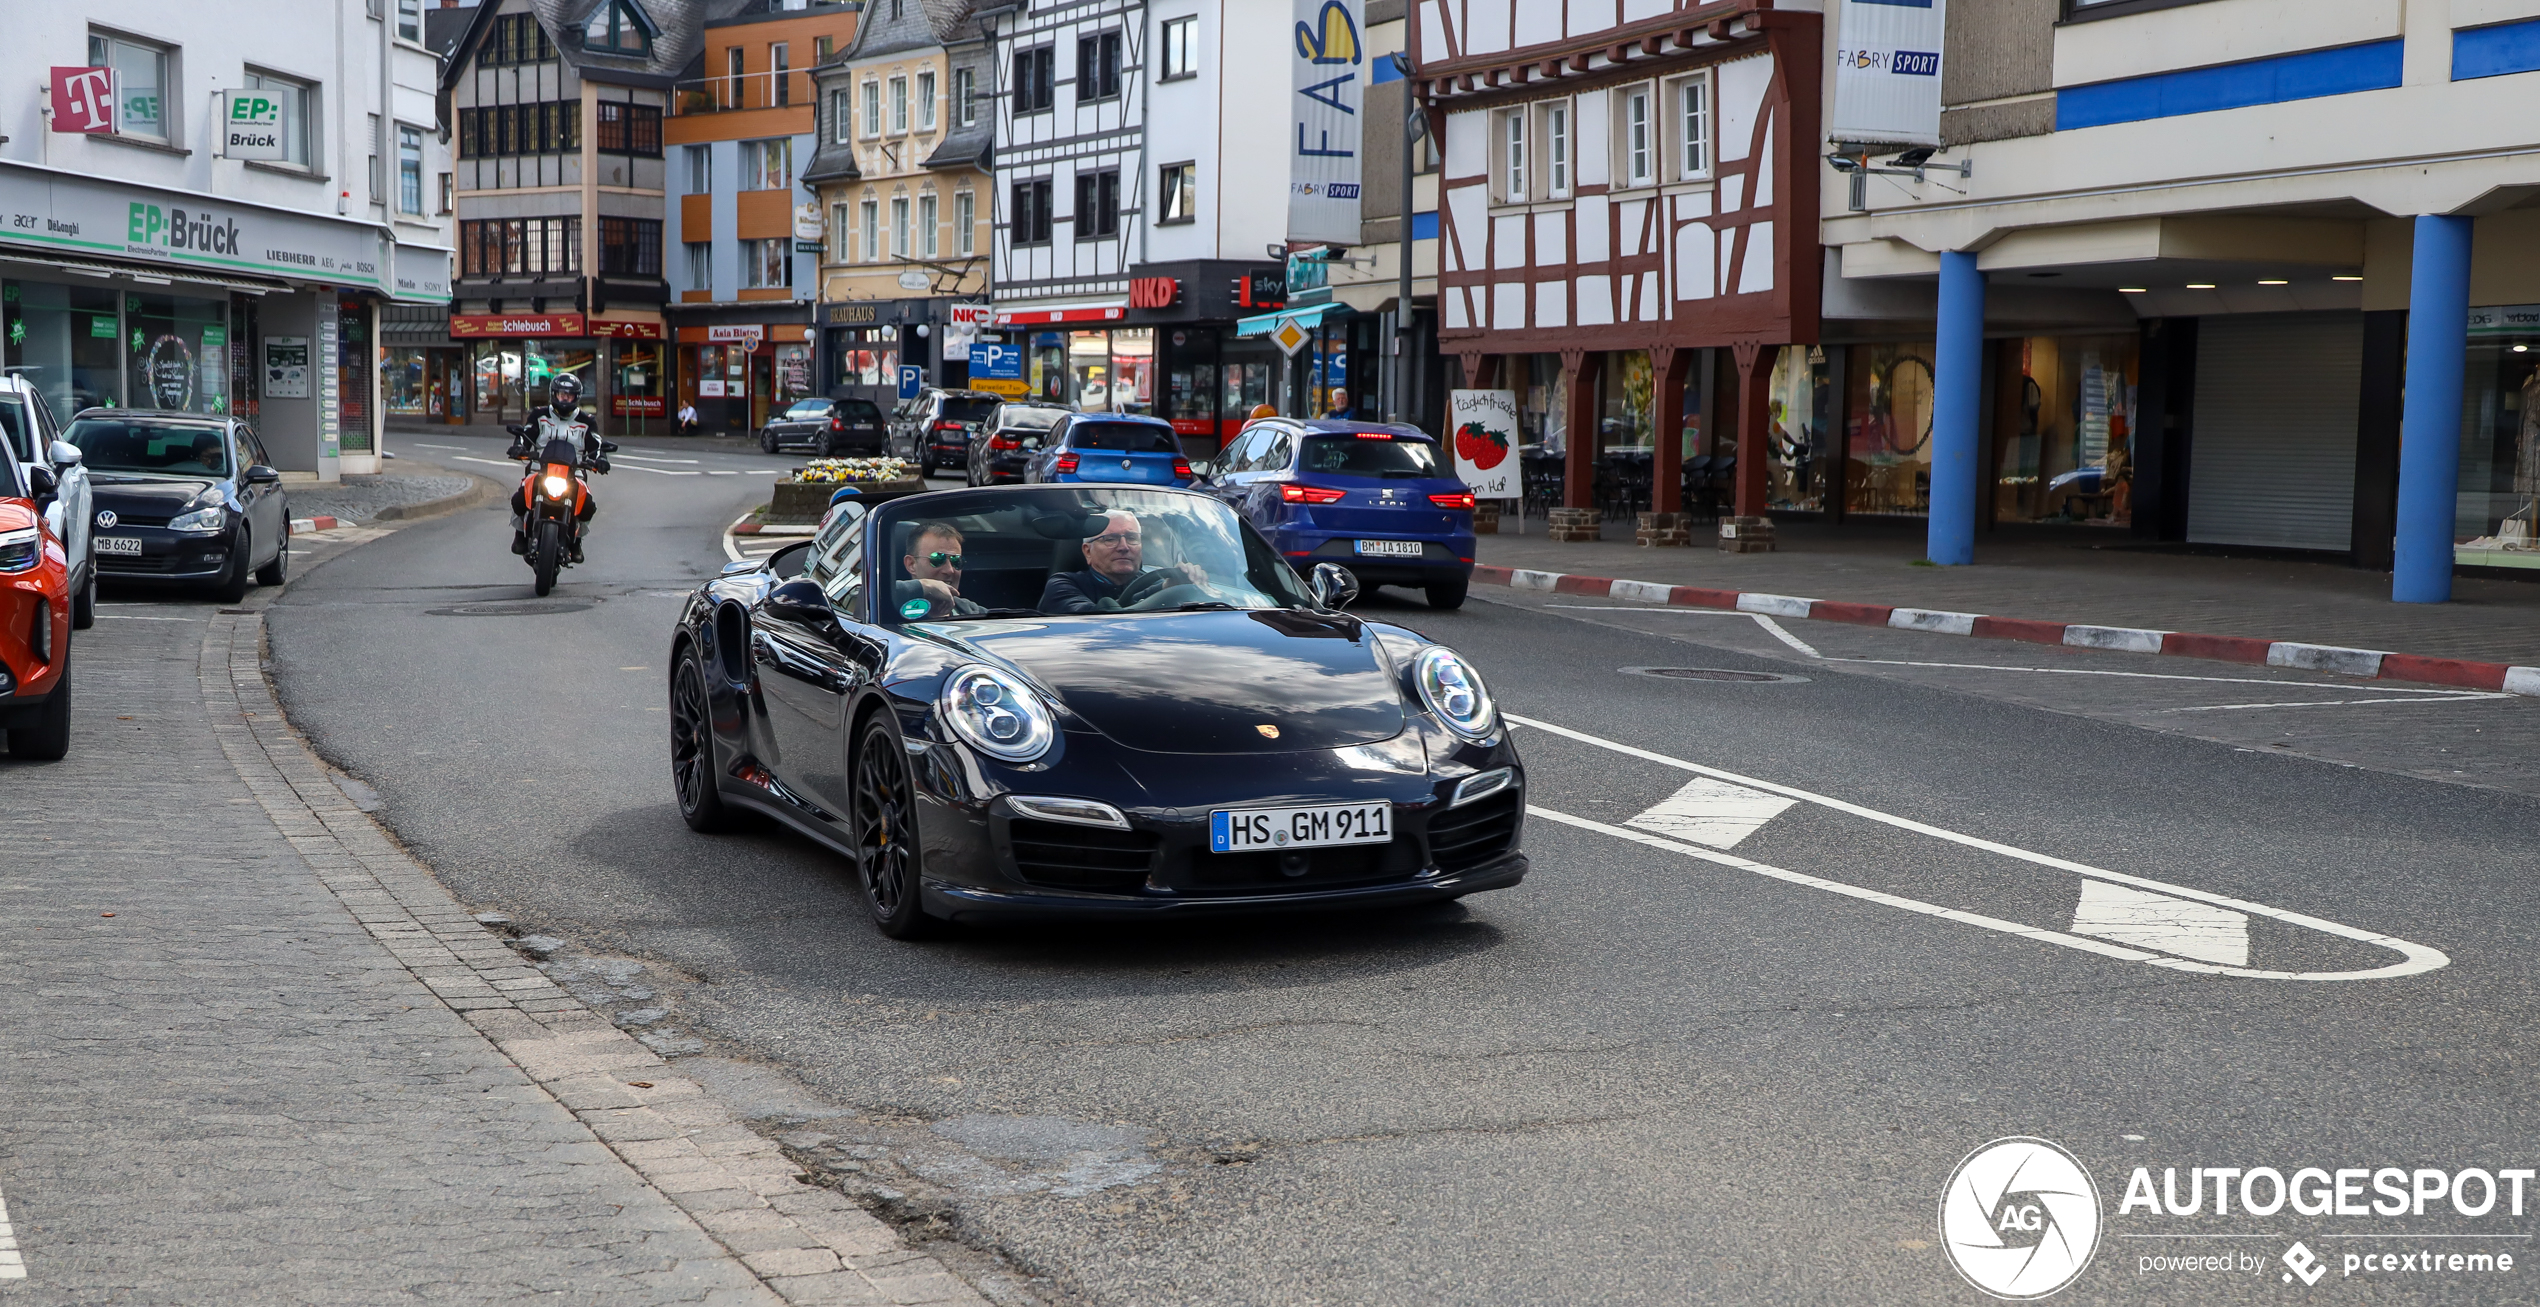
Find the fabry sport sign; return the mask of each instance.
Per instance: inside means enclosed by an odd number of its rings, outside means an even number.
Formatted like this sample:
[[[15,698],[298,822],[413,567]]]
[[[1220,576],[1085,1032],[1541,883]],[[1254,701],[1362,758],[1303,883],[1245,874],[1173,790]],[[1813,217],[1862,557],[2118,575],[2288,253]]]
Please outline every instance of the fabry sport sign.
[[[235,90],[220,93],[225,106],[221,114],[222,134],[221,157],[245,160],[280,160],[286,158],[284,108],[281,100],[266,92],[257,90]]]
[[[1946,0],[1842,0],[1836,54],[1834,107],[1826,128],[1826,138],[1835,141],[1907,146],[1940,144],[1941,66]]]
[[[51,70],[51,131],[84,134],[102,134],[115,132],[115,77],[110,67],[53,66]]]
[[[1360,16],[1363,0],[1293,0],[1291,116],[1293,131],[1287,231],[1291,240],[1355,246],[1360,240],[1361,116],[1367,74]]]

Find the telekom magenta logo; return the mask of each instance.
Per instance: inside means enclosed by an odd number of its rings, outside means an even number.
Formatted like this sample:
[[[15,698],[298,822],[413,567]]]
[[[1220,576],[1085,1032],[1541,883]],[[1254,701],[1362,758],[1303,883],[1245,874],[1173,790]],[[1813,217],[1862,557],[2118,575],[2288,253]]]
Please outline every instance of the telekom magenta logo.
[[[52,131],[87,134],[112,133],[115,129],[114,77],[111,69],[106,67],[55,66],[51,70]]]

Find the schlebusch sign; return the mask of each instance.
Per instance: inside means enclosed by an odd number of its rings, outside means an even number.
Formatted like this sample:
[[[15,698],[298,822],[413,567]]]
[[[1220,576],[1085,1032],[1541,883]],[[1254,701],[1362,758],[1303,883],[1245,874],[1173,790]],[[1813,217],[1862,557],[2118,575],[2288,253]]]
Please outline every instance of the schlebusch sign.
[[[223,133],[222,156],[231,159],[278,160],[286,158],[282,101],[261,91],[239,90],[222,93],[227,107],[222,115]]]

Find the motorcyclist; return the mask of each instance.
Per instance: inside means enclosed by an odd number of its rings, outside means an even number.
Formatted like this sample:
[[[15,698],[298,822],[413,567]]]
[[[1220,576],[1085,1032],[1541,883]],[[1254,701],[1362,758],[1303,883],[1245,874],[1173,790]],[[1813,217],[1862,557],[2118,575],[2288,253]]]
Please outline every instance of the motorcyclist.
[[[542,449],[541,419],[550,418],[559,425],[583,423],[583,460],[596,471],[606,471],[595,414],[580,410],[582,383],[573,373],[559,373],[549,383],[550,403],[545,410],[532,414],[530,422],[512,429],[515,438],[508,457],[525,460],[537,459]],[[528,553],[526,482],[512,496],[515,530],[511,551],[520,556]],[[572,546],[572,562],[583,562],[582,540],[596,511],[596,495],[590,492],[586,481]]]

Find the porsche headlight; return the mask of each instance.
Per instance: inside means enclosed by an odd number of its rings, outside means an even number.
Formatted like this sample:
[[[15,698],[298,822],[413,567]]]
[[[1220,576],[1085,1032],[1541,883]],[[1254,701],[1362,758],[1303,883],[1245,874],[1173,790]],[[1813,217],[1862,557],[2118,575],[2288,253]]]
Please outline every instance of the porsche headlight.
[[[542,478],[542,485],[549,498],[560,499],[566,498],[571,488],[571,483],[566,477],[550,474]]]
[[[217,504],[175,517],[168,523],[169,529],[181,532],[212,532],[225,529],[226,506]]]
[[[1036,692],[1014,675],[987,666],[971,665],[948,676],[938,700],[939,713],[961,739],[990,756],[1011,762],[1028,762],[1044,754],[1056,738],[1053,717]]]
[[[1498,726],[1495,704],[1476,671],[1454,651],[1433,645],[1419,654],[1413,671],[1423,702],[1458,737],[1479,741],[1491,734]]]

